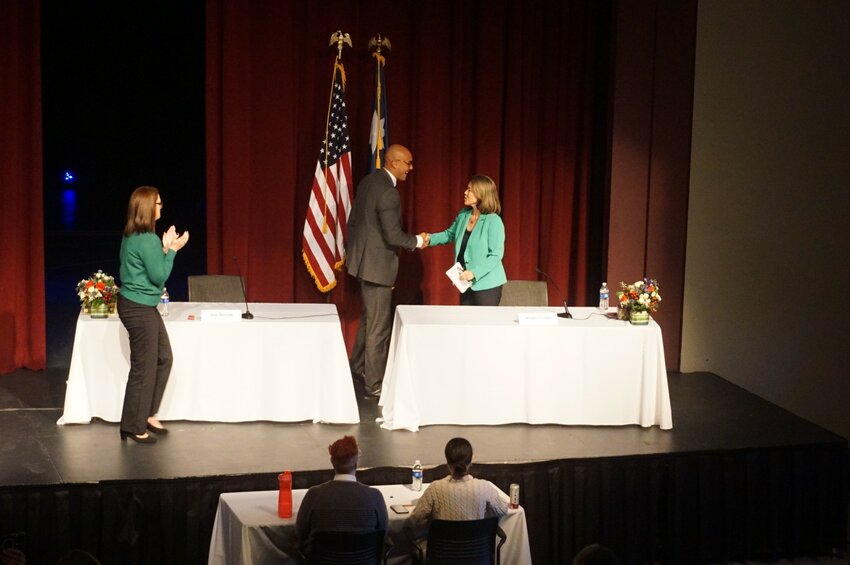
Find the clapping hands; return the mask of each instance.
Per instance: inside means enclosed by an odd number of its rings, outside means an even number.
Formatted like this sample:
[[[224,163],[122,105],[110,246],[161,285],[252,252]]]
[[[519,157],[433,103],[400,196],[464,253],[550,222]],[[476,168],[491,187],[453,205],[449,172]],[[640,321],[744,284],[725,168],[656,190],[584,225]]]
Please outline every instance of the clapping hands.
[[[189,239],[189,233],[187,230],[182,234],[178,234],[174,225],[172,225],[162,236],[163,251],[166,253],[170,250],[177,252],[185,246]]]

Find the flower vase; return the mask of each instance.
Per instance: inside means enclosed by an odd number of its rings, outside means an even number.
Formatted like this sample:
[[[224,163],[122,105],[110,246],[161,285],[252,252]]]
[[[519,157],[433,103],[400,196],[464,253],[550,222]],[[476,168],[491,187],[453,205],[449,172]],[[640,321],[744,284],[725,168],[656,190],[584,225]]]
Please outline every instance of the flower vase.
[[[96,319],[103,318],[107,318],[109,314],[109,308],[106,303],[101,301],[91,304],[91,318]]]
[[[117,312],[117,302],[113,301],[108,303],[108,314],[111,315],[115,315]]]
[[[630,318],[630,309],[627,304],[619,303],[617,310],[617,319],[619,320],[628,321]]]
[[[631,310],[630,315],[630,323],[633,325],[647,325],[649,321],[649,311],[639,311]]]

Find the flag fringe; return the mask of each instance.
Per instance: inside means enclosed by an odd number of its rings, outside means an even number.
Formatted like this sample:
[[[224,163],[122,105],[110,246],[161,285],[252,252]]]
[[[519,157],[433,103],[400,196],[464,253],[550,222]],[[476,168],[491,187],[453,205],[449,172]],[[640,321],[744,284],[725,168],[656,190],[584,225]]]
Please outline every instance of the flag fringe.
[[[302,258],[309,273],[313,279],[319,291],[323,293],[327,293],[335,288],[337,284],[336,280],[331,281],[326,285],[322,285],[312,266],[306,253],[307,252],[302,251]],[[336,265],[339,265],[343,262],[338,262],[335,266],[335,270],[340,270]]]

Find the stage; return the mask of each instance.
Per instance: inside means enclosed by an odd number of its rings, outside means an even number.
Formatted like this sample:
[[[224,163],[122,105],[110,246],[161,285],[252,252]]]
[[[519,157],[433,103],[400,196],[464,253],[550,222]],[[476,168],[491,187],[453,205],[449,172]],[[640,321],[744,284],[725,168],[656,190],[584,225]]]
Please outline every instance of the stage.
[[[356,435],[362,450],[358,477],[369,485],[409,482],[409,466],[419,458],[425,467],[426,482],[444,476],[442,447],[451,436],[467,436],[476,450],[473,473],[506,489],[512,481],[520,484],[534,563],[567,563],[582,546],[598,541],[616,549],[625,562],[720,562],[843,554],[847,545],[847,441],[767,402],[710,373],[668,374],[674,426],[672,430],[626,426],[604,427],[517,424],[494,426],[423,426],[418,433],[380,429],[377,402],[358,397],[360,424],[167,422],[171,433],[152,446],[119,441],[117,425],[95,420],[89,425],[55,425],[62,413],[67,368],[40,372],[20,371],[0,378],[0,535],[24,531],[28,563],[50,563],[73,546],[86,549],[106,563],[205,563],[220,492],[275,489],[277,472],[292,469],[295,488],[305,488],[331,477],[326,446],[344,434]]]

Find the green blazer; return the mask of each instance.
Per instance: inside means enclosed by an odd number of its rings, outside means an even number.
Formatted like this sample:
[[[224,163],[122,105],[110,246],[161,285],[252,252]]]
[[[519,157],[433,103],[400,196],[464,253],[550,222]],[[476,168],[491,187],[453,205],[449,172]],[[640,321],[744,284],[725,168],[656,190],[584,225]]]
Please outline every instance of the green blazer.
[[[502,262],[504,251],[505,232],[503,222],[498,214],[481,214],[473,230],[470,234],[464,256],[465,267],[474,274],[471,289],[477,291],[491,289],[502,285],[507,281],[505,272]],[[466,207],[458,215],[452,224],[444,231],[430,235],[430,245],[440,245],[454,242],[455,246],[454,257],[456,258],[460,248],[468,220],[472,212],[472,208]]]

